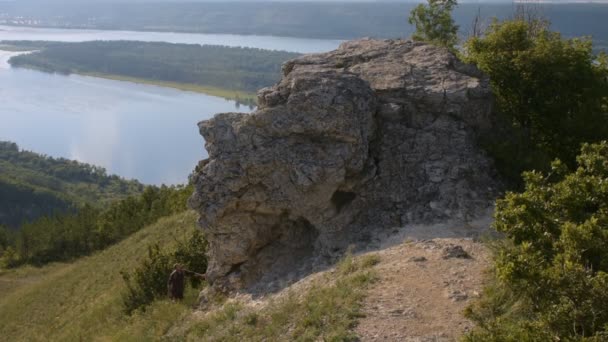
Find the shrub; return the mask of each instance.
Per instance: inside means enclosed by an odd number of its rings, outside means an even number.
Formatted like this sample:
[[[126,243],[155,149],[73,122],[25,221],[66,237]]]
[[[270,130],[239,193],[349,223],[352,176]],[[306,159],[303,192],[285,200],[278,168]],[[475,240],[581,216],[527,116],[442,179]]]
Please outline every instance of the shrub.
[[[129,314],[138,309],[142,308],[151,303],[156,299],[167,295],[167,278],[172,268],[170,255],[161,251],[157,243],[148,248],[148,256],[132,274],[124,271],[121,273],[127,287],[127,291],[123,296],[123,302],[125,307],[125,311]]]
[[[605,55],[594,55],[591,38],[564,39],[559,33],[550,31],[547,22],[535,19],[517,19],[503,22],[494,21],[482,37],[474,37],[465,42],[464,60],[475,64],[489,76],[499,110],[512,129],[499,135],[488,147],[496,158],[499,169],[513,181],[519,181],[521,172],[527,170],[546,170],[549,161],[558,158],[571,167],[576,164],[575,159],[582,143],[599,141],[608,135],[608,63]]]
[[[599,341],[608,338],[608,208],[608,143],[585,144],[577,159],[578,167],[575,172],[569,172],[566,166],[559,161],[555,161],[548,176],[537,171],[525,173],[525,191],[521,193],[510,193],[497,202],[495,228],[506,235],[507,242],[499,247],[496,254],[494,283],[487,288],[484,301],[469,309],[468,316],[478,323],[478,328],[466,337],[471,341],[544,341],[553,340],[582,341]]]
[[[177,241],[177,247],[171,252],[161,250],[157,243],[148,247],[148,255],[132,273],[126,271],[120,272],[126,285],[126,291],[123,295],[123,302],[126,312],[130,314],[134,311],[140,309],[145,310],[146,306],[156,300],[167,296],[167,283],[169,275],[175,263],[181,263],[186,269],[198,272],[205,272],[207,267],[206,251],[207,243],[200,231],[195,231],[188,238],[183,241]],[[193,288],[200,286],[201,279],[194,277],[190,277],[190,283]]]
[[[19,259],[17,254],[13,248],[12,247],[8,247],[7,249],[3,251],[0,255],[0,269],[5,268],[11,268],[17,266],[19,263]]]
[[[197,230],[185,241],[179,241],[176,249],[173,255],[173,260],[183,265],[187,269],[196,272],[204,272],[207,268],[207,260],[206,253],[208,245],[206,240],[201,232]],[[199,286],[201,282],[201,279],[197,277],[190,277],[190,285],[195,288]]]

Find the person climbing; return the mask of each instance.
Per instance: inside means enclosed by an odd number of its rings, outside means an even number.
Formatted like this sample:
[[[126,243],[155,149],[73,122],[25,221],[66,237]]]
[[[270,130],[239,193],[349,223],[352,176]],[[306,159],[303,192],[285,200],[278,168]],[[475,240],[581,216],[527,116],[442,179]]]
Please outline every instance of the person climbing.
[[[182,265],[178,263],[174,264],[174,269],[170,274],[168,282],[168,289],[169,297],[174,301],[183,299],[185,283],[185,275],[195,276],[205,280],[205,275],[183,269]]]

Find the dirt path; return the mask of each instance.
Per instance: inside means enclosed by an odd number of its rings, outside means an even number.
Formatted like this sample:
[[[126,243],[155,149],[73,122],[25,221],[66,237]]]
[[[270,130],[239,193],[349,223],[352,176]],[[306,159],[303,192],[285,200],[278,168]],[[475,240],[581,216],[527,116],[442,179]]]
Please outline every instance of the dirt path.
[[[381,257],[381,262],[376,267],[380,280],[370,289],[364,304],[363,313],[367,316],[361,319],[356,330],[362,341],[455,341],[473,324],[463,317],[463,310],[481,291],[484,272],[490,264],[490,253],[482,244],[469,239],[442,238],[403,243],[374,253]],[[447,249],[458,254],[454,246],[460,246],[471,258],[445,257]]]

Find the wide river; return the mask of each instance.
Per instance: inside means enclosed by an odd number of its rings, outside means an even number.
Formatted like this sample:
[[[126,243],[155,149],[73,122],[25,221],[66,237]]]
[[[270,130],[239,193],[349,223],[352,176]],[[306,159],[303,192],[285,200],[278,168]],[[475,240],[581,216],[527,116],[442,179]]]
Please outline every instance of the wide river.
[[[30,70],[10,68],[6,61],[15,53],[0,51],[0,139],[16,142],[22,148],[56,157],[65,157],[105,167],[109,172],[127,178],[134,178],[148,184],[171,184],[184,183],[198,161],[207,156],[202,138],[198,132],[197,122],[222,112],[250,112],[249,108],[221,98],[167,88],[74,75],[68,76],[49,74]],[[94,39],[121,39],[231,45],[303,52],[314,52],[334,49],[340,42],[290,38],[168,33],[96,31],[16,28],[0,27],[0,40],[30,40],[82,41]]]

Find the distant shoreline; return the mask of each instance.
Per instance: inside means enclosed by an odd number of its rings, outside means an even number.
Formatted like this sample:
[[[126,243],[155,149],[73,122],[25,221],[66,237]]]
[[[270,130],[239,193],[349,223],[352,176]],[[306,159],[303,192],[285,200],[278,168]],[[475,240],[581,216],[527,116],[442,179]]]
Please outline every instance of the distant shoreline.
[[[242,105],[257,104],[257,94],[232,90],[209,86],[204,86],[193,84],[183,83],[155,80],[133,77],[110,74],[97,73],[93,72],[72,72],[66,75],[74,74],[78,75],[105,79],[117,81],[156,86],[203,94],[211,96],[223,98],[227,100],[235,101]],[[48,73],[61,74],[61,73],[47,70],[31,65],[21,65],[14,68],[19,68]],[[0,51],[14,52],[8,49],[3,46],[0,46]],[[16,53],[22,50],[15,50]]]
[[[224,89],[216,87],[174,82],[149,79],[94,72],[82,72],[74,71],[63,75],[69,75],[73,74],[83,76],[99,78],[116,81],[156,86],[175,89],[183,91],[193,92],[226,99],[238,102],[243,105],[247,105],[251,103],[257,103],[257,95],[253,93]],[[21,65],[14,68],[20,68],[48,73],[63,74],[63,73],[47,70],[31,65]]]
[[[243,104],[247,104],[251,101],[256,104],[258,96],[254,93],[243,92],[209,86],[205,86],[193,84],[155,80],[133,77],[109,74],[81,72],[74,72],[74,74],[85,76],[100,78],[117,81],[128,82],[139,84],[151,85],[198,93],[223,98],[227,100],[233,100]]]
[[[17,56],[12,56],[8,61],[11,66],[65,75],[74,74],[127,82],[152,85],[199,93],[235,101],[240,105],[254,107],[257,103],[257,90],[275,84],[281,75],[281,64],[300,55],[296,53],[280,52],[249,48],[240,48],[152,42],[122,41],[98,41],[75,43],[44,41],[16,41],[0,43],[0,49],[13,51],[19,50],[24,52]],[[31,55],[25,51],[37,50]]]

